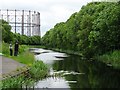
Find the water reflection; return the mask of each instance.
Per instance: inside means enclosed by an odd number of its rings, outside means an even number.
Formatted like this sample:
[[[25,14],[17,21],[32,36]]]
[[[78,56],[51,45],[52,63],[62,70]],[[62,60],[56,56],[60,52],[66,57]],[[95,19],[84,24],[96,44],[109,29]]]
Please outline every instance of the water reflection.
[[[41,50],[37,49],[39,50],[35,50],[35,54],[37,52],[38,53],[42,53],[38,55],[35,55],[36,60],[41,60],[45,63],[47,64],[51,64],[52,65],[53,64],[55,60],[65,60],[61,57],[66,57],[68,56],[64,53],[55,52],[50,50],[45,50],[41,49],[43,50],[39,49]],[[44,53],[45,52],[47,53]],[[58,57],[59,57],[59,58],[58,59]]]
[[[76,55],[69,55],[69,57],[64,53],[55,52],[50,50],[38,49],[36,49],[36,52],[41,53],[41,54],[35,56],[37,60],[43,60],[43,62],[49,65],[50,71],[50,75],[55,75],[52,77],[50,77],[41,81],[37,82],[35,87],[44,88],[69,88],[73,89],[78,88],[120,88],[120,70],[116,70],[111,67],[109,67],[102,63],[97,61],[97,60],[92,61],[90,60],[82,60],[81,57],[80,57]]]
[[[100,62],[85,60],[81,60],[79,56],[71,55],[71,56],[62,61],[57,61],[53,64],[54,70],[61,71],[59,70],[70,71],[74,71],[80,73],[84,73],[86,74],[82,74],[72,75],[74,74],[65,75],[66,80],[71,81],[77,81],[77,83],[73,84],[75,83],[69,83],[70,87],[73,88],[120,88],[120,72],[119,70],[115,70],[110,67],[109,67],[104,64]]]
[[[63,77],[59,77],[55,78],[52,77],[45,79],[41,81],[37,82],[35,88],[68,88],[67,90],[71,90],[69,88],[70,88],[68,84]]]

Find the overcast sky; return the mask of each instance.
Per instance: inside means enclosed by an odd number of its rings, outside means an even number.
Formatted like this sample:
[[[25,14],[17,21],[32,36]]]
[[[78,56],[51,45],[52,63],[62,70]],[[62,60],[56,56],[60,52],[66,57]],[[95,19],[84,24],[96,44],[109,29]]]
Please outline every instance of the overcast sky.
[[[75,12],[78,12],[82,6],[87,4],[88,3],[93,1],[91,0],[0,0],[0,4],[1,2],[0,7],[2,9],[11,9],[15,10],[13,9],[24,10],[32,10],[37,11],[41,13],[41,35],[43,36],[45,33],[47,31],[54,27],[55,24],[61,22],[65,22],[71,15],[72,14]]]

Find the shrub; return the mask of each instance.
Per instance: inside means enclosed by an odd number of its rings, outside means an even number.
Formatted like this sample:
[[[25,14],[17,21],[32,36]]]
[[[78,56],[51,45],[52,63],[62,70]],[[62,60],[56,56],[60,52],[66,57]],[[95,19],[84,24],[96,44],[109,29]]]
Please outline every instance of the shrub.
[[[112,65],[113,67],[120,68],[120,51],[118,50],[116,50],[110,53],[106,54],[105,54],[101,56],[98,56],[98,58],[99,60]]]
[[[30,70],[31,77],[35,79],[41,79],[45,77],[46,75],[47,77],[48,70],[47,65],[46,65],[41,61],[35,61],[31,67]]]
[[[6,55],[9,55],[9,44],[2,42],[2,53]]]

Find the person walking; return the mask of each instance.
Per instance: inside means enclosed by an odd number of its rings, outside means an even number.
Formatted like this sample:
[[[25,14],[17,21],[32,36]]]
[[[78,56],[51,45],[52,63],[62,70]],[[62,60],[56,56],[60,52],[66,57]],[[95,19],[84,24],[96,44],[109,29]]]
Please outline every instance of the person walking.
[[[15,42],[14,51],[14,56],[17,56],[18,54],[19,46],[18,41]]]
[[[11,42],[9,46],[10,52],[10,56],[14,55],[13,54],[13,51],[12,44]]]

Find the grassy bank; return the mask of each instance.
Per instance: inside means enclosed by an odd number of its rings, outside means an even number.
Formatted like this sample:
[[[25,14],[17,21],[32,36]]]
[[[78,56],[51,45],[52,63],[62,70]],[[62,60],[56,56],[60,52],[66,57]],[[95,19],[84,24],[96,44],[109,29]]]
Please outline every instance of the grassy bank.
[[[45,78],[46,77],[48,73],[48,69],[46,64],[45,64],[41,61],[36,61],[34,57],[34,54],[29,52],[27,49],[29,48],[28,46],[24,45],[20,45],[19,48],[19,55],[17,56],[10,56],[9,53],[10,53],[9,50],[9,44],[3,42],[2,45],[2,51],[3,55],[9,58],[13,58],[12,59],[24,64],[26,64],[29,68],[28,74],[29,73],[27,76],[25,74],[18,76],[14,78],[7,78],[7,79],[2,81],[2,83],[0,83],[0,87],[1,85],[3,89],[6,88],[21,88],[21,86],[24,87],[27,85],[27,86],[31,86],[32,85],[34,81]]]
[[[115,50],[115,51],[107,53],[101,56],[97,56],[97,59],[107,64],[108,65],[112,66],[117,69],[120,69],[120,50]]]
[[[79,53],[81,52],[77,52],[70,50],[65,50],[57,48],[51,48],[44,46],[39,46],[41,45],[33,46],[35,45],[29,47],[32,48],[40,48],[47,49],[59,52],[67,53],[68,54],[80,55],[83,56]]]
[[[103,55],[99,56],[96,56],[92,57],[96,59],[94,60],[98,60],[107,64],[107,65],[112,66],[117,69],[120,69],[120,50],[115,50],[115,51],[107,53]],[[71,50],[64,50],[56,48],[50,48],[44,47],[44,48],[56,51],[63,52],[69,54],[80,55],[80,56],[84,57],[80,52],[76,52]]]
[[[48,69],[46,65],[41,61],[35,61],[31,67],[30,66],[29,73],[26,73],[29,75],[25,75],[23,74],[17,77],[13,78],[9,78],[5,80],[2,81],[2,85],[3,83],[2,87],[3,89],[10,88],[25,88],[27,87],[25,86],[30,87],[34,86],[34,83],[38,80],[40,80],[46,77],[48,72]]]
[[[9,48],[9,44],[3,42],[2,45],[2,54],[7,57],[12,58],[12,59],[24,64],[28,64],[26,65],[31,64],[35,61],[34,56],[34,54],[29,52],[29,50],[28,52],[29,47],[25,45],[19,45],[19,52],[18,56],[12,56],[8,55],[10,54]],[[14,47],[14,46],[13,45],[13,47]],[[13,51],[13,53],[14,53],[14,52]]]
[[[16,57],[17,56],[12,56],[11,58],[21,63],[25,64],[30,65],[35,61],[34,54],[29,52],[30,51],[25,51],[25,52],[20,54],[20,55]]]
[[[2,53],[6,56],[10,56],[9,45],[10,44],[6,43],[2,42],[1,44],[2,48],[0,49],[0,53]],[[19,54],[20,54],[26,51],[29,47],[26,45],[19,45]],[[14,45],[12,46],[14,47]],[[12,49],[14,50],[14,48]],[[13,53],[14,53],[14,52],[13,51]]]
[[[45,46],[39,45],[31,45],[28,47],[33,48],[47,48]]]
[[[110,52],[100,56],[96,56],[94,57],[95,59],[107,64],[107,65],[112,66],[114,67],[112,68],[120,69],[120,50],[116,50],[112,52]],[[51,48],[51,50],[62,52],[69,54],[79,55],[83,57],[85,57],[79,52],[77,52],[69,50],[65,50],[59,49]]]
[[[77,55],[84,56],[79,52],[70,50],[66,50],[55,48],[51,48],[51,50],[62,52],[64,53]]]

